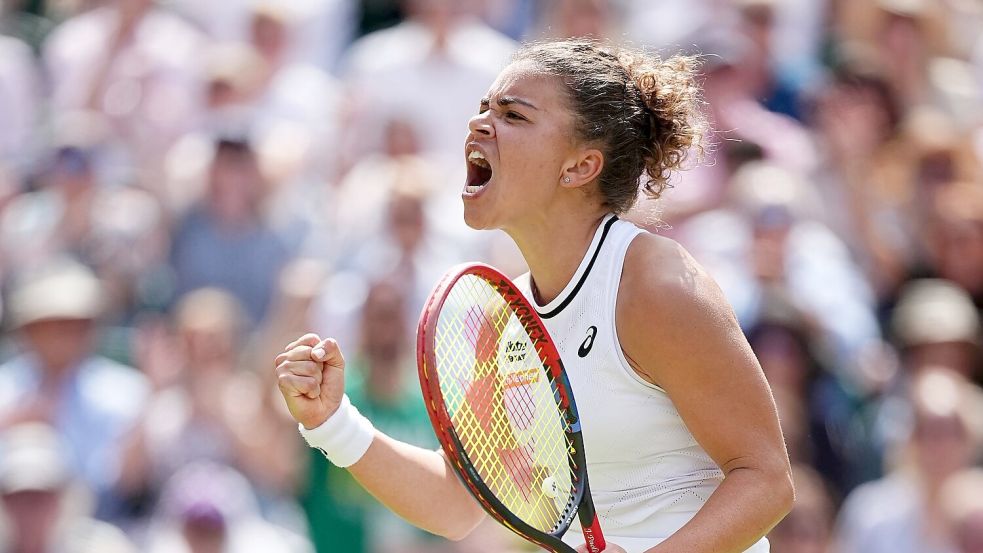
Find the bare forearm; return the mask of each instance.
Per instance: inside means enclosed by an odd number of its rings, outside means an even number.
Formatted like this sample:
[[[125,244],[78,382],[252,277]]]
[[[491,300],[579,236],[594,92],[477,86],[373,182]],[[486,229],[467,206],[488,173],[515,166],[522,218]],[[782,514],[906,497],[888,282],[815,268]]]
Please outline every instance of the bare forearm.
[[[348,469],[354,478],[371,494],[396,514],[424,530],[453,539],[462,539],[484,518],[481,508],[459,481],[441,453],[420,448],[392,439],[377,430],[353,408],[344,393],[345,362],[337,342],[330,338],[322,340],[316,334],[307,334],[290,344],[274,361],[278,385],[289,413],[302,427],[301,432],[307,442],[321,449],[332,462]]]
[[[430,532],[452,539],[461,539],[471,532],[484,518],[484,512],[464,487],[440,453],[403,443],[377,432],[376,437],[362,458],[349,468],[350,473],[365,489],[388,508],[412,524]]]
[[[786,475],[766,472],[761,470],[748,468],[732,470],[697,514],[677,532],[647,553],[740,553],[752,546],[786,515],[791,507],[793,496],[791,484]]]

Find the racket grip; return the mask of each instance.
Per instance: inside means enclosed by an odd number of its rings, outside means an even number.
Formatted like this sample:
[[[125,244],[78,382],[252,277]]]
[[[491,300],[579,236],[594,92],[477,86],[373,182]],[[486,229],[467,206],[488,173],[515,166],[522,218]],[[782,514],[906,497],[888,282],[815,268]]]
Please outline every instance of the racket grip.
[[[603,535],[597,515],[595,513],[592,520],[589,525],[583,525],[583,532],[588,553],[599,553],[606,549],[606,541]]]

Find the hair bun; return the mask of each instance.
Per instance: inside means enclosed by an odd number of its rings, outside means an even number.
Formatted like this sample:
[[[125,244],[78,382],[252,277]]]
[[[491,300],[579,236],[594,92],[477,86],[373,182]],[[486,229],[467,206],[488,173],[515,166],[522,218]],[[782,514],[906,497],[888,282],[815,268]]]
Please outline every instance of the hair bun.
[[[650,153],[646,157],[646,172],[651,180],[645,184],[645,190],[649,195],[657,197],[668,185],[668,180],[672,172],[682,167],[692,148],[697,147],[702,152],[702,142],[707,126],[701,107],[703,102],[696,76],[700,63],[696,57],[678,55],[664,60],[654,55],[639,56],[630,52],[624,52],[619,56],[619,60],[639,94],[649,116]]]

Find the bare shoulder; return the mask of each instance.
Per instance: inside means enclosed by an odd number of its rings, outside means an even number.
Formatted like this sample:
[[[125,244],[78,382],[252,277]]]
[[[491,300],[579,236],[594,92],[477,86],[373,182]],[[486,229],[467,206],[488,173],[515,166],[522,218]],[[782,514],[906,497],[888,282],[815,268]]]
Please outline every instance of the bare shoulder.
[[[685,364],[670,361],[699,352],[730,350],[736,345],[743,350],[746,342],[731,308],[720,288],[701,265],[679,244],[672,239],[644,233],[634,240],[627,253],[617,303],[617,328],[622,347],[637,371],[650,380],[661,384],[666,378],[665,371]]]
[[[626,256],[619,296],[619,304],[625,301],[630,304],[649,309],[657,307],[663,309],[712,308],[720,303],[726,304],[723,294],[713,279],[682,245],[667,237],[646,233],[635,239],[629,248]]]

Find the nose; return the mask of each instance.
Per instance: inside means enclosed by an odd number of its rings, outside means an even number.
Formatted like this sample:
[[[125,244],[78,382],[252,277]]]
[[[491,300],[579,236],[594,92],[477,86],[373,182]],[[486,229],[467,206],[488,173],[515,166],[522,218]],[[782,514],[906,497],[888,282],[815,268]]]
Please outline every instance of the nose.
[[[469,129],[472,134],[479,135],[479,134],[489,138],[494,137],[495,133],[494,128],[488,116],[490,110],[483,113],[474,115],[469,121]]]

